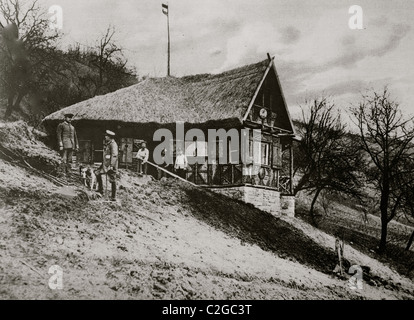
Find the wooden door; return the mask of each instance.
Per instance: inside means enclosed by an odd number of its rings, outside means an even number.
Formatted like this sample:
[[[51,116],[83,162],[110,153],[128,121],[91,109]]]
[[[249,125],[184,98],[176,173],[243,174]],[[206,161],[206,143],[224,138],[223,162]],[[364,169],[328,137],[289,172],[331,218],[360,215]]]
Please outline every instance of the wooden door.
[[[77,161],[80,163],[89,164],[93,162],[93,145],[91,140],[79,140],[79,149],[77,155]]]
[[[132,164],[133,158],[133,139],[131,138],[121,138],[120,147],[120,162],[126,164]]]

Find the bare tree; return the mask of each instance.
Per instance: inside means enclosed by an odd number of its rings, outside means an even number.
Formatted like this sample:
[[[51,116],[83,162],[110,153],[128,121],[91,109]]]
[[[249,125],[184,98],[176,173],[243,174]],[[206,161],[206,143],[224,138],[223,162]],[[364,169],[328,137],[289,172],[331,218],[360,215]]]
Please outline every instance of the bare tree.
[[[0,57],[1,63],[0,84],[2,91],[7,97],[7,102],[5,118],[9,118],[13,111],[20,110],[23,98],[31,91],[35,91],[41,84],[49,81],[52,70],[50,62],[54,60],[50,57],[54,56],[56,41],[60,35],[55,31],[51,31],[48,27],[49,21],[45,13],[37,3],[37,0],[25,2],[21,0],[0,0],[0,27],[1,31],[0,44]],[[59,63],[54,65],[59,68]]]
[[[371,160],[365,171],[370,182],[372,182],[380,194],[381,230],[381,236],[378,251],[381,253],[385,252],[387,240],[387,228],[388,224],[397,214],[404,200],[404,194],[401,182],[402,177],[412,175],[412,169],[405,166],[414,156],[414,149],[412,143],[414,136],[414,125],[413,118],[408,119],[404,118],[399,108],[399,104],[391,99],[388,89],[386,88],[380,93],[375,92],[363,96],[362,102],[351,110],[359,131],[360,145],[366,152],[370,160]]]
[[[361,178],[359,175],[361,162],[362,162],[361,154],[355,146],[353,139],[348,138],[348,134],[346,130],[346,126],[342,123],[339,115],[334,115],[334,104],[326,98],[317,99],[307,104],[308,115],[302,108],[302,122],[299,126],[299,133],[302,138],[297,147],[295,167],[295,174],[300,173],[300,178],[294,190],[295,194],[301,190],[305,190],[313,194],[313,198],[309,212],[313,223],[316,223],[314,214],[316,201],[322,191],[333,193],[343,193],[360,198],[360,192]]]
[[[95,90],[94,95],[105,93],[112,91],[113,82],[123,74],[131,74],[132,72],[126,69],[127,60],[125,58],[123,54],[123,49],[115,43],[114,36],[116,32],[114,26],[109,26],[103,36],[98,40],[96,45],[91,50],[92,55],[93,53],[92,65],[98,69],[98,77],[96,82],[95,80]]]

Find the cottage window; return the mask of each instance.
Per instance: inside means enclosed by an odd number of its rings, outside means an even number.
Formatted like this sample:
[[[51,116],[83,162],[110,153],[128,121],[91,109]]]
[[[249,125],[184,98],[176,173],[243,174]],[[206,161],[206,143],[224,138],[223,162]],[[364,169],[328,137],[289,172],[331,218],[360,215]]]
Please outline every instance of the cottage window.
[[[131,163],[134,161],[133,160],[134,140],[131,138],[121,138],[120,151],[120,158],[121,162],[127,163]]]
[[[185,153],[187,157],[207,157],[207,142],[203,141],[186,141],[185,143],[186,147],[186,151]]]
[[[231,141],[228,141],[228,151],[229,157],[228,157],[230,165],[231,164],[238,164],[240,160],[239,153],[239,149],[237,148],[233,148],[232,145]]]
[[[282,167],[282,147],[279,140],[280,139],[276,140],[275,140],[273,144],[273,152],[272,167],[277,169],[281,169]]]
[[[172,140],[173,154],[174,157],[176,157],[178,149],[179,148],[181,148],[184,153],[185,151],[185,145],[183,140]],[[170,143],[171,145],[171,140]]]
[[[197,156],[206,157],[208,156],[208,143],[205,141],[197,141]]]
[[[247,164],[252,162],[256,165],[270,165],[270,143],[268,142],[262,141],[262,136],[260,130],[256,136],[253,132],[254,130],[250,132],[248,151],[248,155],[245,161]]]
[[[268,143],[262,142],[261,145],[261,163],[260,161],[261,165],[269,166],[269,158],[270,144]]]
[[[249,143],[249,148],[247,160],[247,161],[245,162],[250,163],[252,162],[254,158],[253,147],[253,141],[251,137],[250,136]]]
[[[261,164],[261,140],[251,139],[249,145],[249,149],[250,159],[252,159],[254,164]]]
[[[197,151],[196,148],[196,142],[190,141],[185,141],[185,155],[188,157],[192,157],[196,156]]]
[[[222,164],[226,164],[227,162],[227,158],[225,157],[224,150],[224,141],[222,140],[216,139],[216,143],[215,154],[211,154],[210,156],[215,156],[215,161],[218,163]],[[211,153],[213,150],[212,148],[211,150],[208,150],[206,151]],[[210,159],[211,162],[214,159]]]

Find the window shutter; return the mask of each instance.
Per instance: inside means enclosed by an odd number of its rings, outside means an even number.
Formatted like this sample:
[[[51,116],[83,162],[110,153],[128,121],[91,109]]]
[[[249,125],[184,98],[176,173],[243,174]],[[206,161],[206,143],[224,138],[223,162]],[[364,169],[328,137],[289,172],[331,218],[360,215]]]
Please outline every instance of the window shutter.
[[[272,167],[277,169],[281,169],[282,167],[282,149],[281,145],[279,141],[275,142],[274,140],[273,148],[273,152]]]

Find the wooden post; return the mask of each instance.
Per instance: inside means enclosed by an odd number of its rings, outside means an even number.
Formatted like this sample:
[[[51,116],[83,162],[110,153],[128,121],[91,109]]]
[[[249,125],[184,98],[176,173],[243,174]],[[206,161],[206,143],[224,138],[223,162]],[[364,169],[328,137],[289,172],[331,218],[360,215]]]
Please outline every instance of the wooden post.
[[[212,166],[211,164],[207,164],[207,184],[210,185],[212,184]]]
[[[127,170],[128,168],[128,160],[127,162],[128,154],[128,146],[125,142],[125,165]]]
[[[94,145],[95,144],[91,143],[91,161],[90,159],[92,165],[93,163],[94,165]]]
[[[290,194],[293,194],[293,145],[291,142],[289,150],[290,158],[290,169],[289,167],[290,183],[289,188]]]
[[[220,186],[222,183],[223,185],[222,176],[222,165],[218,163],[217,166],[219,181]]]
[[[335,269],[334,272],[340,271],[339,272],[342,277],[343,273],[343,256],[344,246],[344,242],[343,238],[342,240],[337,237],[335,241],[335,250],[337,254],[338,260],[338,264]]]
[[[168,38],[168,68],[167,75],[169,78],[170,74],[170,37],[169,20],[169,9],[168,7],[167,22]]]
[[[280,170],[276,170],[275,172],[276,186],[277,190],[280,191],[280,183],[279,179],[280,175]]]

